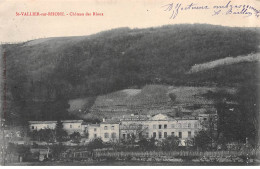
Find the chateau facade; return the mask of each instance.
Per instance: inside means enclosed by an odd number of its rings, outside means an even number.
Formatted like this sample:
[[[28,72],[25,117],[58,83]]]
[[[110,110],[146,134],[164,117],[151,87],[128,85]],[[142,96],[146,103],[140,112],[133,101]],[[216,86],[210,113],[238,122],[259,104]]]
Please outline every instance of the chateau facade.
[[[99,124],[86,124],[81,120],[66,120],[62,121],[64,130],[66,130],[70,135],[74,132],[79,132],[82,136],[84,133],[88,133],[88,140],[92,140],[97,138],[101,138],[105,142],[116,142],[131,139],[129,138],[134,138],[139,141],[142,138],[146,138],[148,139],[153,137],[157,140],[161,140],[166,138],[169,136],[175,136],[179,138],[180,142],[180,146],[185,146],[188,140],[190,140],[195,137],[196,134],[199,130],[206,129],[207,125],[202,124],[208,124],[209,119],[213,117],[213,116],[203,114],[196,117],[172,117],[165,114],[160,113],[151,117],[149,116],[132,115],[116,119],[110,119],[104,120]],[[57,121],[30,121],[30,131],[50,128],[51,129],[55,129]]]

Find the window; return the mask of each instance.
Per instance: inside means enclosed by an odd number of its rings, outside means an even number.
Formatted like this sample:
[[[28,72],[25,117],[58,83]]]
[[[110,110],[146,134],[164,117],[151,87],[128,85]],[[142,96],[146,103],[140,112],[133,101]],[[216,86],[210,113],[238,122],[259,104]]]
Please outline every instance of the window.
[[[156,129],[156,125],[153,125],[153,129]]]
[[[112,133],[111,136],[111,138],[115,139],[116,137],[116,133]]]
[[[80,128],[80,126],[77,127]]]
[[[206,118],[202,119],[205,121],[208,119]]]
[[[164,132],[164,138],[167,138],[167,132]]]
[[[182,138],[182,132],[179,132],[179,138]]]
[[[47,128],[49,128],[49,125],[47,125]]]
[[[97,134],[94,134],[94,138],[97,138]]]
[[[174,136],[176,134],[173,132],[171,132],[171,135]]]
[[[111,126],[111,130],[114,130],[114,126]]]
[[[153,132],[153,137],[156,138],[156,132]]]
[[[189,122],[188,124],[188,128],[191,128],[191,124]]]
[[[198,124],[197,126],[197,123],[194,123],[194,128],[197,128]]]
[[[191,131],[188,131],[188,138],[191,138]]]
[[[126,139],[126,134],[123,134],[123,139]]]
[[[162,134],[163,133],[159,132],[159,138],[162,138]]]
[[[164,129],[168,128],[167,127],[166,123],[164,126]]]
[[[104,133],[104,138],[109,138],[109,133]]]
[[[163,128],[162,127],[162,125],[159,125],[159,129]]]
[[[145,134],[145,138],[149,138],[149,133],[147,131]]]
[[[98,129],[94,128],[94,132],[98,131],[96,130]]]
[[[104,126],[104,130],[107,130],[109,128],[106,126]]]
[[[130,138],[130,134],[127,134],[127,139],[129,139]]]
[[[72,125],[70,125],[70,128],[72,128]]]
[[[182,128],[182,124],[180,122],[178,125],[179,128]]]
[[[173,124],[171,124],[171,128],[175,128],[175,125]]]
[[[30,127],[33,129],[34,129],[34,126]]]

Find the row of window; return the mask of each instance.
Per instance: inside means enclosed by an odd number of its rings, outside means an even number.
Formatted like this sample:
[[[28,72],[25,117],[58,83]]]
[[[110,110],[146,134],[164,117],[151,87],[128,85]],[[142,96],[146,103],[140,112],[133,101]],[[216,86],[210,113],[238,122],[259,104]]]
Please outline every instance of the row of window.
[[[186,124],[182,125],[181,123],[178,123],[177,126],[175,124],[171,124],[171,128],[183,128],[181,127],[187,128],[191,128],[191,123]],[[160,123],[158,126],[158,129],[164,129],[162,128],[167,129],[168,128],[167,124],[161,125]],[[153,129],[157,129],[157,125],[155,123],[153,126]],[[194,126],[194,128],[197,128],[197,123],[195,123]]]
[[[104,133],[104,138],[109,138],[109,133]],[[116,138],[116,133],[111,133],[111,138]]]
[[[31,125],[31,129],[37,129],[37,125],[36,127],[32,126]],[[73,128],[72,124],[71,126],[70,124],[70,128]],[[49,125],[47,125],[46,128],[49,128]],[[77,127],[80,128],[80,126]]]
[[[70,124],[70,128],[73,128],[72,124],[71,126]],[[77,127],[80,128],[80,126]]]
[[[126,133],[122,134],[122,137],[125,141],[125,139],[129,139],[134,136],[135,137],[133,133],[127,133],[125,134]],[[145,138],[149,138],[149,133],[147,132],[145,133],[139,133],[138,137],[139,135],[139,138],[144,137]]]
[[[163,132],[162,134],[162,132],[158,132],[158,138],[162,138],[162,136],[165,138],[167,138],[168,135],[167,132]],[[182,132],[178,132],[178,137],[181,138],[182,138]],[[191,138],[191,131],[188,131],[188,138]],[[157,134],[156,132],[153,132],[153,137],[156,138]],[[171,132],[171,135],[174,136],[175,136],[175,132]]]
[[[104,126],[104,130],[108,130],[108,126]],[[114,130],[116,128],[113,126],[111,126],[111,130]]]
[[[36,129],[37,131],[37,126],[31,126],[31,129]],[[43,127],[48,129],[49,129],[49,125],[45,126],[47,127]],[[42,127],[40,127],[40,129],[44,128]]]
[[[167,138],[169,136],[167,132],[158,132],[158,138]],[[123,134],[123,139],[130,138],[130,134]],[[104,133],[104,138],[109,138],[109,133]],[[116,138],[116,133],[111,133],[111,138]],[[178,132],[178,135],[179,138],[182,138],[182,134],[184,134],[182,132]],[[188,131],[188,138],[191,138],[191,131]],[[153,137],[155,138],[157,137],[157,133],[155,132],[153,132]],[[177,136],[177,135],[175,135],[175,132],[171,132],[171,134],[172,136]],[[94,134],[94,138],[97,138],[97,134]],[[146,132],[145,137],[148,138],[148,133],[147,134]]]
[[[104,133],[104,138],[109,138],[109,133]],[[116,138],[116,133],[111,133],[111,138]],[[97,138],[97,134],[94,134],[94,138]]]

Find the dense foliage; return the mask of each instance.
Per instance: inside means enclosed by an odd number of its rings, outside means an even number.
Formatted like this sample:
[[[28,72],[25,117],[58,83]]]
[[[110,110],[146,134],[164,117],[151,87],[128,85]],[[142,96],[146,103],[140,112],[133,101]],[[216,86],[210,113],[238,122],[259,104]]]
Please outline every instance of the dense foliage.
[[[220,144],[225,143],[236,142],[245,143],[247,138],[248,138],[250,142],[253,146],[258,143],[260,134],[259,133],[259,100],[258,94],[259,89],[258,85],[249,83],[245,83],[240,87],[239,87],[237,92],[233,95],[229,94],[224,91],[208,92],[205,97],[213,99],[215,102],[215,106],[217,110],[218,117],[217,126],[217,136],[213,139]]]
[[[231,56],[234,57],[254,53],[258,50],[259,42],[259,35],[257,30],[248,28],[235,28],[207,25],[194,25],[181,25],[165,26],[157,28],[141,29],[131,29],[125,28],[108,31],[85,37],[54,38],[50,39],[37,40],[19,44],[11,45],[5,45],[7,61],[7,84],[8,120],[14,123],[21,122],[28,120],[47,120],[68,119],[77,118],[67,113],[68,103],[68,99],[83,97],[100,95],[121,89],[135,86],[139,87],[146,84],[156,83],[159,84],[188,85],[209,85],[217,83],[219,85],[227,85],[238,84],[242,81],[247,81],[257,78],[255,71],[257,66],[253,63],[248,63],[240,65],[225,67],[225,70],[220,69],[194,74],[186,74],[193,65]]]

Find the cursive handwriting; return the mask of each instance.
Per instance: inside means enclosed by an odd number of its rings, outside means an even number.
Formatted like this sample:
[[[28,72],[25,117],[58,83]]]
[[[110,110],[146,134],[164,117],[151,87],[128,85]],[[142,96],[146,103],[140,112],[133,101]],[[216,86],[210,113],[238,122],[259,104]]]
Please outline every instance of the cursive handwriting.
[[[168,4],[161,7],[165,7],[165,10],[163,11],[171,11],[171,14],[170,19],[172,19],[176,18],[179,12],[180,11],[195,10],[207,10],[210,8],[207,5],[203,6],[201,6],[197,4],[191,3],[187,5],[183,5],[182,3],[177,3],[175,6],[173,3],[169,3],[171,4]]]
[[[194,10],[201,11],[210,11],[212,12],[212,16],[223,15],[242,15],[245,17],[255,16],[255,17],[259,18],[260,12],[260,10],[257,9],[253,6],[246,4],[235,4],[231,1],[226,2],[228,3],[222,4],[217,4],[209,6],[210,5],[202,5],[198,3],[190,3],[186,4],[180,3],[170,3],[162,6],[162,7],[166,12],[170,12],[170,19],[174,19],[182,12]]]

